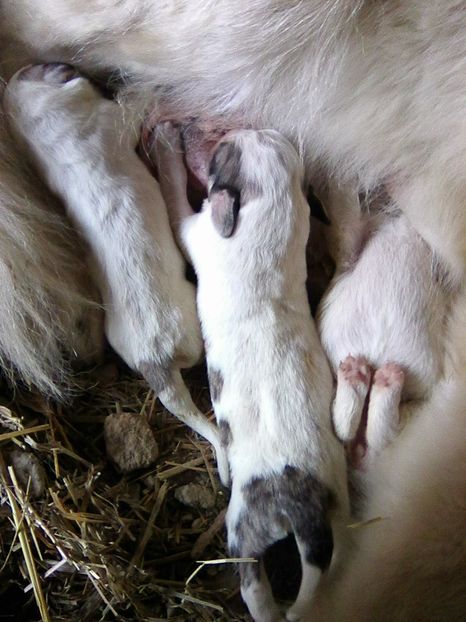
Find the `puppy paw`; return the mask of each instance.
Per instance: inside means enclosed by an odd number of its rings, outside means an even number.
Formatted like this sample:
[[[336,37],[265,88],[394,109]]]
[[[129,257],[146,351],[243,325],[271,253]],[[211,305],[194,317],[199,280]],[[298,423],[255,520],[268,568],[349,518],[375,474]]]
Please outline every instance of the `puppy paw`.
[[[20,70],[17,75],[17,80],[32,81],[42,81],[54,85],[64,84],[80,77],[78,71],[71,66],[63,63],[54,62],[27,66]]]
[[[350,355],[340,365],[337,374],[337,388],[336,395],[333,407],[333,421],[336,435],[341,441],[348,442],[355,438],[358,430],[367,394],[369,390],[372,374],[370,366],[364,357],[354,357]]]
[[[402,391],[404,385],[405,375],[400,365],[393,363],[386,363],[375,372],[369,402],[366,436],[369,455],[371,459],[375,457],[398,436],[400,429],[400,403]]]

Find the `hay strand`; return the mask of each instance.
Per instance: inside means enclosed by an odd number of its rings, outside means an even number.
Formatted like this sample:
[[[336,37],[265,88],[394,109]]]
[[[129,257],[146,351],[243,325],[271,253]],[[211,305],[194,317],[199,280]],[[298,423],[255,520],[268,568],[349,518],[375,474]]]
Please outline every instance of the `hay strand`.
[[[5,462],[2,454],[0,452],[0,467],[3,485],[8,498],[14,522],[16,534],[19,541],[29,577],[33,588],[34,594],[40,613],[42,622],[52,622],[36,568],[27,533],[27,522],[25,519],[25,513],[20,511],[19,505],[11,488],[17,493],[17,488],[12,477],[12,467],[6,468]]]

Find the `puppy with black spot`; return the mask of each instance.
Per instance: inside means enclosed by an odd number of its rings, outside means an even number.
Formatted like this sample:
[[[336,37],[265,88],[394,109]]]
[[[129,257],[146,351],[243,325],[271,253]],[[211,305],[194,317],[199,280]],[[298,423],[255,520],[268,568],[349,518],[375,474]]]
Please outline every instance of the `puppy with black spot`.
[[[348,507],[344,450],[332,433],[330,410],[333,390],[332,376],[312,319],[307,297],[305,248],[309,232],[309,208],[302,190],[303,172],[299,157],[290,143],[276,131],[237,130],[227,133],[215,147],[208,171],[208,196],[199,213],[194,213],[186,197],[187,174],[181,151],[180,132],[169,123],[159,125],[152,155],[157,160],[161,187],[175,234],[192,261],[198,277],[197,303],[206,347],[213,405],[229,461],[232,483],[231,498],[227,514],[228,544],[232,556],[258,560],[239,563],[242,596],[256,622],[304,619],[321,576],[330,566],[334,548],[334,538]],[[284,617],[275,603],[262,559],[269,546],[293,533],[301,557],[302,579],[297,599]]]

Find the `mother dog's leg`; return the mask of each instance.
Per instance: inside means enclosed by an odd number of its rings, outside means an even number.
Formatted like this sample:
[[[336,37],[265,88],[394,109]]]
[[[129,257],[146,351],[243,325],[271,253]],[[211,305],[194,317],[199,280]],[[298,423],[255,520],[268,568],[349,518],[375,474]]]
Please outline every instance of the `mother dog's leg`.
[[[454,283],[459,284],[464,277],[466,269],[466,182],[463,157],[459,163],[453,156],[448,171],[444,173],[440,162],[437,169],[426,172],[413,179],[407,180],[401,180],[399,184],[391,183],[390,188],[396,203],[406,214],[415,228],[432,248],[437,257],[445,262],[449,279]]]
[[[0,365],[9,374],[39,388],[45,393],[60,397],[70,384],[70,369],[73,364],[93,361],[99,358],[103,344],[103,326],[98,294],[91,281],[86,260],[86,250],[76,237],[64,215],[62,207],[43,185],[25,155],[7,130],[5,113],[0,109]]]

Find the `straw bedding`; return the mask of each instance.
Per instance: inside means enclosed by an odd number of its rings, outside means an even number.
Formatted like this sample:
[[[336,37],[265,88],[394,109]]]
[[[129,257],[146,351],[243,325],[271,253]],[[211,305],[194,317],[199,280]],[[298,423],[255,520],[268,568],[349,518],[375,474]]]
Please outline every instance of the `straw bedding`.
[[[226,561],[224,521],[227,493],[221,489],[210,447],[163,409],[145,383],[112,361],[93,372],[79,377],[80,389],[73,401],[65,406],[45,402],[39,395],[26,390],[19,390],[12,396],[4,387],[0,410],[0,519],[2,619],[70,621],[127,620],[154,622],[158,620],[249,620],[239,595],[238,578],[233,564]],[[150,423],[158,448],[158,458],[152,466],[125,474],[119,473],[106,454],[104,439],[104,419],[114,413],[136,413]],[[203,411],[212,414],[204,370],[200,368],[187,373],[187,381],[196,402]],[[34,467],[29,469],[13,458],[27,451]],[[200,560],[225,560],[200,567]]]

